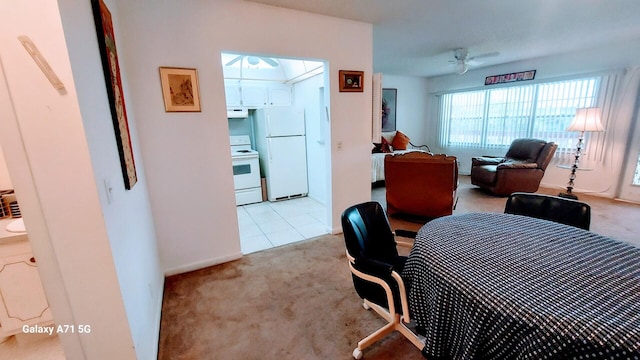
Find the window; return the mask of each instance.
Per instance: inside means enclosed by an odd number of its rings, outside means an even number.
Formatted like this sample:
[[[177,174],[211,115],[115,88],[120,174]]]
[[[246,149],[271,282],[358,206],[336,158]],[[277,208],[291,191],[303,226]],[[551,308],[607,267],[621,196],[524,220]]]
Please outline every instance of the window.
[[[600,91],[603,83],[609,84],[610,76],[595,76],[586,78],[527,85],[496,88],[462,92],[447,93],[440,95],[440,146],[445,147],[464,147],[487,148],[508,146],[515,138],[538,138],[558,143],[558,154],[569,153],[575,149],[578,134],[565,131],[573,118],[576,108],[598,106]]]
[[[633,180],[632,185],[640,185],[640,155],[639,155]]]

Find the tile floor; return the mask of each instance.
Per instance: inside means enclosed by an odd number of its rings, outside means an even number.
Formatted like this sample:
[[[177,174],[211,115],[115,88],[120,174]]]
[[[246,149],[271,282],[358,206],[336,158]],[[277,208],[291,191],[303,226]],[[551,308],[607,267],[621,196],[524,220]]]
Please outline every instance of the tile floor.
[[[274,202],[265,202],[238,206],[237,209],[242,253],[246,254],[310,238],[329,233],[326,224],[326,210],[324,205],[309,197]]]

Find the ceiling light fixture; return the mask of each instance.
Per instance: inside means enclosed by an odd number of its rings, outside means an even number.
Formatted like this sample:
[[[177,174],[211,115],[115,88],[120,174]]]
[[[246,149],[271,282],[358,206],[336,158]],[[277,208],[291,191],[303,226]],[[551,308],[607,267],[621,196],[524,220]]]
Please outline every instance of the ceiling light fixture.
[[[454,57],[456,61],[455,68],[455,72],[460,75],[464,74],[468,71],[469,67],[466,61],[468,56],[468,50],[465,48],[458,48],[454,50]]]
[[[455,67],[455,70],[457,74],[461,75],[465,74],[468,70],[469,69],[468,65],[465,61],[464,59],[459,59]]]

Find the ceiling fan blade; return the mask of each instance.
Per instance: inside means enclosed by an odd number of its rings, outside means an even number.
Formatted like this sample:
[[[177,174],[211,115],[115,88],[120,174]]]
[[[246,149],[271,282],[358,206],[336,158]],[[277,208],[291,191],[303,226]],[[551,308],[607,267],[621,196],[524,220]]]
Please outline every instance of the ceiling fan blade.
[[[241,55],[239,56],[238,56],[232,60],[225,64],[225,66],[230,66],[234,64],[240,60],[241,60],[243,56]]]
[[[277,61],[271,58],[265,57],[260,57],[261,60],[270,65],[273,67],[276,67],[280,64]]]
[[[490,52],[492,53],[487,53],[474,56],[468,58],[468,60],[477,60],[489,57],[492,57],[497,56],[501,53],[497,52]]]

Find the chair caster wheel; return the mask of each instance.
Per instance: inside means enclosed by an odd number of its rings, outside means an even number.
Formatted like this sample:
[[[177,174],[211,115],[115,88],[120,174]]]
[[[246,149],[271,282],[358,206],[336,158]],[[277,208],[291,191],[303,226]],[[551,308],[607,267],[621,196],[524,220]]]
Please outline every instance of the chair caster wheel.
[[[362,305],[365,310],[368,310],[372,308],[365,302],[363,302],[363,305]]]
[[[352,356],[353,354],[354,359],[358,360],[362,358],[363,357],[363,353],[360,349],[356,348],[353,352]]]

